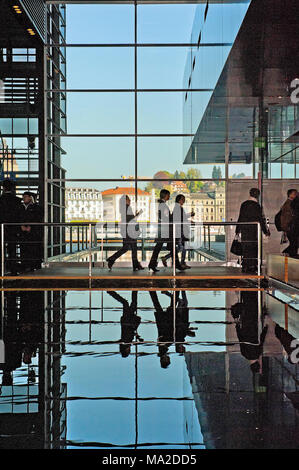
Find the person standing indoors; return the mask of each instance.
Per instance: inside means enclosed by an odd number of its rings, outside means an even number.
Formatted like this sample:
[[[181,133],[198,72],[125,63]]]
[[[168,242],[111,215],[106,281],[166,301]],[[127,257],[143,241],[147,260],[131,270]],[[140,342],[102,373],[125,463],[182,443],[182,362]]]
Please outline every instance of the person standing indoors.
[[[171,244],[172,248],[171,252],[171,256],[173,256],[172,235],[172,215],[168,206],[167,203],[170,197],[170,192],[163,188],[160,192],[160,198],[158,201],[159,204],[158,209],[158,234],[155,240],[155,245],[151,259],[148,268],[154,272],[158,272],[157,266],[158,262],[158,257],[162,248],[165,243]],[[177,253],[177,251],[175,255],[176,261],[176,268],[180,270],[186,269],[180,265]]]
[[[40,269],[43,256],[43,229],[42,225],[29,225],[21,225],[20,245],[21,261],[23,271],[30,270]],[[43,223],[43,209],[39,204],[35,202],[35,196],[29,190],[23,193],[22,213],[21,211],[20,223]]]
[[[287,193],[287,199],[283,205],[281,209],[281,229],[286,235],[289,241],[289,246],[282,252],[286,255],[292,257],[297,255],[298,247],[298,230],[296,230],[295,215],[293,210],[292,203],[297,196],[297,189],[290,189]]]
[[[299,192],[297,192],[297,194],[295,198],[292,202],[291,204],[293,213],[294,214],[293,225],[294,236],[296,237],[297,243],[297,249],[299,246]],[[298,256],[297,252],[294,256],[297,257],[299,257]]]
[[[251,224],[243,225],[241,224],[236,226],[236,235],[241,234],[242,252],[242,272],[253,273],[257,273],[258,263],[258,229],[257,224]],[[259,188],[251,188],[249,192],[249,199],[245,201],[241,204],[238,222],[259,222],[263,233],[267,236],[271,236],[265,220],[262,209],[258,201],[260,194]]]
[[[185,202],[185,197],[182,193],[176,196],[175,205],[172,216],[174,224],[175,224],[177,248],[178,252],[181,252],[181,257],[180,266],[185,269],[191,269],[191,267],[187,265],[185,261],[186,257],[186,251],[185,244],[190,238],[190,229],[189,225],[190,223],[189,218],[195,215],[194,211],[188,214],[184,210],[183,206]],[[173,255],[170,252],[169,254],[161,258],[164,266],[167,267],[167,260]]]
[[[140,230],[138,224],[136,224],[136,218],[140,215],[140,211],[134,215],[131,206],[131,202],[129,196],[125,195],[120,199],[121,228],[121,232],[123,239],[123,247],[107,259],[108,267],[111,271],[113,265],[117,259],[127,252],[127,251],[131,250],[132,256],[133,271],[142,270],[144,269],[140,263],[137,258],[137,239],[140,234]]]
[[[20,220],[20,215],[22,208],[21,203],[21,199],[15,195],[15,183],[8,179],[3,180],[3,192],[0,198],[0,223],[18,223]],[[18,239],[19,229],[18,225],[6,225],[4,229],[4,242],[7,247],[7,259],[5,262],[5,271],[9,271],[13,276],[18,274],[17,252],[16,248]]]

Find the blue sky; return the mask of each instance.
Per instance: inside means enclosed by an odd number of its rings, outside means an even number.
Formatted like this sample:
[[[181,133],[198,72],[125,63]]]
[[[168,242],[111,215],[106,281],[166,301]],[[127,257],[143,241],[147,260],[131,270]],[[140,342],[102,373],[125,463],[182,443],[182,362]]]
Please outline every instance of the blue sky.
[[[63,158],[63,165],[67,170],[67,178],[117,178],[134,175],[134,138],[63,138],[63,145],[67,152],[67,156]],[[67,48],[67,85],[68,89],[105,88],[134,88],[134,48],[97,48]],[[134,93],[69,93],[67,105],[68,119],[68,133],[134,133]],[[67,42],[88,44],[93,43],[132,43],[134,39],[134,5],[75,5],[67,7]],[[138,10],[138,41],[150,43],[188,43],[190,40],[196,5],[139,5]],[[138,88],[183,88],[183,80],[188,48],[146,48],[138,49]],[[138,95],[138,132],[143,133],[183,133],[183,93],[145,93]],[[154,138],[140,138],[138,142],[138,168],[140,177],[150,178],[159,170],[188,170],[183,164],[183,143],[181,137],[171,138]],[[205,41],[229,40],[233,25],[238,23],[238,19],[246,6],[229,6],[231,15],[222,5],[214,6],[214,19],[205,34]],[[199,169],[204,177],[211,177],[212,166],[206,165]],[[102,189],[117,185],[112,183],[95,183],[90,185]],[[213,86],[217,77],[208,76],[205,81]],[[207,103],[210,94],[202,95],[203,102]],[[210,70],[217,68],[216,57],[215,64],[210,64]]]

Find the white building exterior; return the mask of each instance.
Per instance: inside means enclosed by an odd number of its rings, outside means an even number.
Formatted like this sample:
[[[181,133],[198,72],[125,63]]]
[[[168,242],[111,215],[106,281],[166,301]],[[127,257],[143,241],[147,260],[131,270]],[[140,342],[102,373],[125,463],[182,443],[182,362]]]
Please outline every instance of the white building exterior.
[[[134,213],[138,210],[138,211],[142,210],[142,214],[138,217],[138,221],[143,222],[150,221],[153,210],[151,210],[151,204],[153,195],[143,190],[138,189],[138,206],[136,210],[135,195],[135,188],[131,187],[117,187],[115,188],[106,190],[102,192],[103,204],[103,214],[104,220],[112,222],[119,222],[121,219],[119,207],[120,205],[120,199],[125,195],[129,195],[131,202],[131,206]]]
[[[88,188],[66,188],[65,198],[66,208],[66,222],[75,221],[103,221],[103,206],[102,193],[96,189]]]

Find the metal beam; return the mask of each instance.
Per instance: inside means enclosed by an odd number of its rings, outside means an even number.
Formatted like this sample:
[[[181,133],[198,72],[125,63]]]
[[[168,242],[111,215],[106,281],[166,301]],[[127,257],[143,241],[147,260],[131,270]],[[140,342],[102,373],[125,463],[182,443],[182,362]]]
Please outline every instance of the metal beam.
[[[69,4],[73,5],[80,4],[114,4],[134,4],[134,0],[46,0],[46,4],[63,4],[67,5]],[[150,4],[206,4],[206,0],[137,0],[137,4],[145,4],[143,5]],[[248,0],[210,0],[209,2],[210,4],[237,3],[237,4],[248,3]]]

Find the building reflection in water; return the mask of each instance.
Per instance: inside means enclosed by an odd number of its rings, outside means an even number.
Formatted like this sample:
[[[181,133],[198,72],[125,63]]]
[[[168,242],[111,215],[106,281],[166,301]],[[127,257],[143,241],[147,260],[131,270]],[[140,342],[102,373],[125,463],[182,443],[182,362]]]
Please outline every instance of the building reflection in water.
[[[61,382],[62,371],[60,358],[64,350],[64,296],[57,292],[27,291],[19,292],[11,291],[2,294],[2,337],[4,341],[5,362],[0,365],[2,372],[0,403],[0,448],[61,448],[65,447],[66,425],[66,385]]]
[[[110,448],[115,447],[126,448],[289,448],[298,446],[298,371],[296,351],[292,342],[298,335],[296,324],[297,311],[261,291],[226,292],[168,291],[111,291],[105,292],[2,292],[3,334],[5,345],[5,363],[1,365],[0,426],[0,448],[7,448]]]

